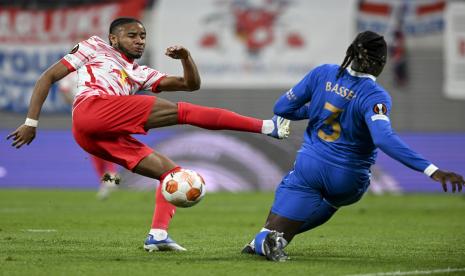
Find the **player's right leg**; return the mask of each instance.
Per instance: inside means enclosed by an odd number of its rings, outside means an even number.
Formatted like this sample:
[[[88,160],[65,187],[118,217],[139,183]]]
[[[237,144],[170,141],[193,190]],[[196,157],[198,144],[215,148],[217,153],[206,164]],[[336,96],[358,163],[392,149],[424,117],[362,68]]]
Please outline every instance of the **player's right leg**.
[[[349,205],[358,201],[367,189],[369,181],[369,171],[342,168],[333,166],[322,161],[315,157],[303,154],[298,154],[294,170],[283,179],[276,192],[275,199],[264,229],[255,238],[253,242],[247,245],[243,252],[249,254],[253,245],[255,253],[265,255],[269,260],[278,261],[285,260],[284,248],[293,238],[297,234],[310,230],[327,222],[341,206]],[[276,234],[268,234],[275,230]],[[271,250],[265,249],[271,246]]]
[[[265,134],[272,137],[281,139],[289,137],[289,121],[275,115],[271,120],[263,120],[245,116],[239,114],[226,109],[207,107],[184,102],[174,103],[157,97],[151,112],[145,125],[145,129],[149,129],[178,124],[187,124],[211,130],[232,130]]]
[[[73,134],[77,143],[89,153],[122,166],[131,171],[156,179],[162,180],[164,174],[177,167],[172,161],[160,154],[156,153],[150,148],[132,137],[130,133],[145,133],[143,126],[153,105],[155,97],[94,96],[87,99],[73,109]],[[150,232],[144,244],[148,250],[184,250],[168,237],[166,230],[175,211],[175,207],[167,202],[160,192],[157,192],[154,219],[157,223]]]
[[[144,249],[149,252],[156,251],[185,251],[186,249],[172,240],[168,234],[168,230],[169,224],[175,213],[176,207],[168,202],[161,193],[161,184],[164,178],[171,173],[181,169],[172,160],[156,152],[154,152],[141,160],[133,170],[135,173],[155,179],[159,179],[159,184],[156,191],[155,198],[156,203],[152,220],[152,225],[144,244]]]

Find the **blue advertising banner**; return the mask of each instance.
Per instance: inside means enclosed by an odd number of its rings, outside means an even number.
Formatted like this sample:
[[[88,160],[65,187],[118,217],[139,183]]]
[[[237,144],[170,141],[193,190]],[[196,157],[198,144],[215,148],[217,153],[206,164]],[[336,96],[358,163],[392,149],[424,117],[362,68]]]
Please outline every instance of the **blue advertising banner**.
[[[30,99],[35,83],[40,75],[51,65],[63,57],[66,53],[66,47],[53,45],[41,46],[25,46],[19,47],[16,45],[7,45],[3,44],[0,48],[0,109],[22,113],[27,111]],[[43,112],[61,112],[69,110],[69,106],[59,94],[58,85],[53,85],[49,93],[48,98],[43,107]]]
[[[146,1],[140,0],[101,4],[79,5],[68,8],[42,9],[26,9],[11,7],[0,7],[0,110],[4,110],[24,113],[27,109],[33,88],[38,78],[49,66],[58,61],[72,49],[75,44],[94,35],[104,37],[108,36],[108,28],[113,19],[122,16],[128,16],[140,18]],[[58,87],[54,84],[42,109],[43,113],[61,112],[69,110],[68,104],[60,94]]]
[[[292,167],[298,145],[293,145],[290,140],[280,141],[265,139],[260,135],[240,134],[230,132],[174,129],[155,130],[147,135],[137,135],[136,138],[169,157],[181,166],[197,171],[205,178],[209,192],[216,191],[272,190],[278,185],[286,171]],[[4,140],[0,145],[0,188],[32,188],[97,189],[100,178],[93,169],[89,155],[76,144],[70,130],[42,130],[32,144],[18,150],[10,146],[10,141]],[[439,167],[445,169],[465,174],[465,133],[404,133],[400,135],[405,142]],[[442,192],[441,185],[429,179],[424,174],[411,170],[380,152],[376,164],[371,170],[373,175],[370,190],[374,193],[433,192]],[[140,176],[120,168],[119,172],[122,177],[122,188],[151,190],[158,184],[155,180]],[[0,129],[0,137],[6,137],[10,131]]]

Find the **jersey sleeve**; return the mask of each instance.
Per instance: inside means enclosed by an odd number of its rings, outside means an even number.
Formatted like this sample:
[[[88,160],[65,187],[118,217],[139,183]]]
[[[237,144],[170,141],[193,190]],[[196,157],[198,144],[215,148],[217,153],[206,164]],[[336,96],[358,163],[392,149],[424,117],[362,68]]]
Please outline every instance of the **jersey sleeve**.
[[[65,94],[69,94],[73,97],[75,96],[77,88],[77,74],[76,72],[72,72],[65,77],[59,81],[59,88],[60,92]]]
[[[423,172],[429,176],[430,176],[438,169],[432,163],[414,151],[404,142],[400,138],[392,129],[389,117],[391,109],[391,101],[388,95],[384,91],[380,91],[376,96],[372,96],[363,103],[361,109],[364,114],[364,118],[370,132],[372,138],[375,145],[392,158],[400,162],[410,168],[417,171]]]
[[[309,72],[305,77],[292,88],[282,95],[276,102],[274,108],[274,114],[278,115],[287,119],[294,120],[299,120],[308,119],[309,115],[309,105],[305,105],[311,100],[315,85],[316,85],[318,73],[321,67],[317,67]]]
[[[146,66],[142,66],[142,70],[146,72],[147,76],[146,80],[143,84],[140,90],[151,91],[155,93],[159,93],[161,91],[157,90],[158,85],[163,78],[167,76],[167,74],[163,73],[160,72],[154,69],[150,68]]]
[[[66,55],[60,61],[67,67],[69,71],[75,71],[81,67],[94,57],[97,50],[97,47],[94,36],[90,38],[75,45],[73,49]]]

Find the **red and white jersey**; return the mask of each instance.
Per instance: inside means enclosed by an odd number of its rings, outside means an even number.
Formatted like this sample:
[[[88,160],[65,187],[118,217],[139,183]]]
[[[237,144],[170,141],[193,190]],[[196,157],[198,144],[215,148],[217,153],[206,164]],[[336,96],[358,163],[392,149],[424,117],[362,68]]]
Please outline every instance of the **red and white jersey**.
[[[70,95],[70,97],[74,98],[78,92],[77,85],[77,81],[78,77],[76,71],[74,71],[70,73],[65,77],[59,81],[58,86],[59,84],[59,89],[61,93],[68,94]]]
[[[70,71],[77,71],[77,90],[75,98],[104,94],[115,95],[130,95],[141,90],[147,90],[157,92],[156,88],[162,78],[167,75],[146,66],[142,66],[131,60],[97,36],[92,37],[76,45],[71,52],[64,57],[61,61]]]

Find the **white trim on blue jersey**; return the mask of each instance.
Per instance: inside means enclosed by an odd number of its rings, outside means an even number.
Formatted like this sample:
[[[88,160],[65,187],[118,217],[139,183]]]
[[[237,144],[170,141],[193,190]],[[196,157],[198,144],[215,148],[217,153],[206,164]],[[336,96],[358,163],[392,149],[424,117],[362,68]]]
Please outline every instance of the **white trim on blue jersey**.
[[[371,80],[376,81],[376,77],[370,74],[358,72],[353,70],[354,69],[349,68],[346,68],[347,72],[351,75],[357,77],[363,77],[373,79]]]

